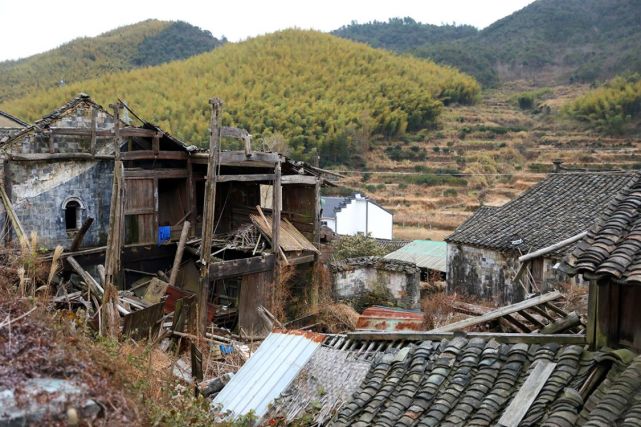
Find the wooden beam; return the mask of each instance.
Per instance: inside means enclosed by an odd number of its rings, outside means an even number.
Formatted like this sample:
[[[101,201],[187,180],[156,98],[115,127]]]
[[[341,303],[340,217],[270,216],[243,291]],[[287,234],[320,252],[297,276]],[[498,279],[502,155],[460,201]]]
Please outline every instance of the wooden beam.
[[[314,225],[314,245],[320,250],[321,219],[321,208],[322,210],[321,201],[321,179],[317,177],[315,185],[315,193],[314,198],[315,202]]]
[[[190,211],[190,220],[194,227],[192,227],[190,234],[191,236],[195,236],[196,231],[197,211],[197,199],[194,178],[192,160],[190,155],[187,161],[187,171],[188,175],[187,180],[187,192],[188,204]]]
[[[176,168],[143,169],[127,168],[125,171],[125,178],[129,179],[130,178],[188,178],[189,174],[188,170]]]
[[[94,130],[90,128],[69,128],[51,127],[46,131],[56,135],[76,136],[99,137],[114,137],[115,133],[115,130]],[[119,129],[119,134],[121,138],[132,137],[149,137],[147,138],[159,137],[164,134],[155,130],[133,127],[127,127]]]
[[[275,256],[271,254],[267,255],[233,260],[222,261],[211,263],[209,268],[211,280],[215,280],[233,277],[243,276],[245,275],[269,271],[273,269]]]
[[[540,359],[536,361],[527,378],[507,408],[506,408],[497,424],[504,427],[517,427],[523,419],[555,368],[557,364],[544,359]]]
[[[189,221],[185,221],[182,230],[178,244],[169,280],[169,286],[175,286],[176,281],[183,255],[186,242],[189,235],[190,225],[191,225]]]
[[[188,156],[188,153],[183,151],[163,151],[155,152],[152,150],[136,150],[134,151],[122,153],[122,159],[126,161],[131,160],[151,160],[155,159],[164,160],[187,160]]]
[[[507,314],[502,317],[505,319],[519,330],[522,332],[526,333],[530,333],[531,331],[529,328],[520,321],[514,317],[510,314]]]
[[[277,153],[257,152],[258,151],[253,152],[251,157],[246,156],[244,149],[243,151],[225,151],[220,153],[219,159],[220,165],[239,164],[250,167],[253,166],[264,167],[269,166],[273,167],[275,163],[280,162],[280,157]],[[192,153],[192,156],[196,163],[205,163],[208,156],[208,153]]]
[[[316,254],[309,254],[311,255],[292,256],[288,257],[287,260],[289,265],[297,265],[302,264],[311,263],[315,262],[316,258]]]
[[[582,239],[584,237],[588,234],[588,231],[584,231],[580,233],[567,239],[561,241],[549,246],[542,248],[538,250],[524,255],[518,258],[519,262],[524,262],[541,256],[549,253]]]
[[[533,307],[544,302],[549,302],[561,297],[560,292],[556,291],[522,301],[518,303],[506,306],[477,317],[466,319],[435,329],[429,332],[451,332],[494,320],[503,317],[507,314],[511,314],[529,308]]]
[[[86,233],[93,222],[95,218],[88,217],[85,221],[75,235],[71,245],[69,249],[70,252],[74,252],[78,250]]]
[[[522,310],[518,312],[518,314],[537,327],[541,328],[545,326],[545,325],[533,316],[526,312],[526,310]]]
[[[5,190],[4,185],[0,185],[0,197],[8,217],[19,240],[23,240],[27,247],[31,249],[30,242],[26,235],[21,223]]]
[[[207,178],[205,184],[205,189],[203,215],[202,238],[200,248],[200,289],[198,301],[199,312],[198,333],[199,336],[205,336],[207,325],[208,302],[210,278],[211,246],[215,221],[216,186],[217,178],[217,170],[219,162],[219,158],[220,120],[222,112],[222,101],[217,98],[212,98],[209,102],[212,108],[210,130],[209,156],[208,159]]]
[[[295,175],[283,175],[280,182],[284,185],[295,184],[316,185],[318,178],[312,175]]]
[[[556,320],[550,323],[541,329],[538,333],[545,334],[553,334],[560,333],[567,330],[580,325],[581,323],[580,318],[576,312],[573,312],[564,318]]]
[[[473,332],[465,333],[443,332],[437,332],[391,331],[364,332],[355,331],[346,334],[349,339],[359,340],[378,341],[440,341],[444,339],[450,340],[457,336],[462,336],[469,339],[476,338],[482,338],[488,340],[495,340],[500,343],[513,344],[517,343],[532,344],[543,344],[554,343],[572,345],[582,345],[586,343],[586,339],[585,335],[571,334],[563,334],[549,335],[543,334],[509,333]]]
[[[241,182],[264,181],[268,181],[270,182],[274,180],[275,174],[240,174],[238,175],[221,175],[217,177],[217,182],[230,182],[234,181]]]
[[[152,152],[153,150],[154,155],[158,155],[160,151],[160,145],[159,147],[160,139],[158,135],[154,135],[152,139]]]

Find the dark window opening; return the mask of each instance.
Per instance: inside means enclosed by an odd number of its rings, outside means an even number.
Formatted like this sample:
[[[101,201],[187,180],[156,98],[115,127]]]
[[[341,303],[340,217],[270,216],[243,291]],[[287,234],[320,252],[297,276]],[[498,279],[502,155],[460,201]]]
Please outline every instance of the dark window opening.
[[[69,201],[65,207],[65,222],[67,230],[76,230],[80,228],[80,213],[81,205],[76,201]]]

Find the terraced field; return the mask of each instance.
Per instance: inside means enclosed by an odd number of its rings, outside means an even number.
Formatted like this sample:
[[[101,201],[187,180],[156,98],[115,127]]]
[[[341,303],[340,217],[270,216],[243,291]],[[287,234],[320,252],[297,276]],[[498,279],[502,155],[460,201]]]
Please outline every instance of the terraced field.
[[[478,105],[447,107],[438,129],[408,137],[401,141],[385,141],[372,143],[366,157],[368,172],[349,171],[341,184],[361,191],[376,200],[395,213],[395,238],[408,239],[423,238],[442,239],[469,216],[481,204],[498,206],[507,202],[537,182],[554,169],[553,160],[561,160],[564,167],[604,170],[641,168],[641,143],[638,135],[622,137],[607,137],[586,131],[573,123],[563,118],[559,111],[566,101],[586,91],[588,86],[561,86],[552,88],[534,110],[521,110],[514,99],[517,94],[532,88],[516,83],[498,90],[486,91]]]

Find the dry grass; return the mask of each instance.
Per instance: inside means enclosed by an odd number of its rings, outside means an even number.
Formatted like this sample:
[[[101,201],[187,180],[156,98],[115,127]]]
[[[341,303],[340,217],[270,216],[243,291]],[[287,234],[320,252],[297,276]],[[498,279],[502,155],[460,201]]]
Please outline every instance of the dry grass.
[[[359,315],[351,306],[340,303],[332,303],[330,304],[325,304],[321,306],[318,317],[319,322],[323,324],[327,327],[329,333],[338,333],[355,330]]]

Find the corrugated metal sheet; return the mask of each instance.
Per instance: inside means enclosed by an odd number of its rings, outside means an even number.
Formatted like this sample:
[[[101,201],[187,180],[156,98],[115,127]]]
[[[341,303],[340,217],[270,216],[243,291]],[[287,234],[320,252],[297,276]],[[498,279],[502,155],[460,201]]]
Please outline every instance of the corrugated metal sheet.
[[[231,417],[237,417],[248,413],[253,410],[255,415],[260,418],[266,414],[270,403],[285,390],[319,347],[324,339],[324,335],[301,331],[277,331],[270,334],[260,346],[252,357],[247,361],[213,401],[212,405],[216,407],[220,406],[223,412],[230,412]]]
[[[423,322],[424,318],[423,313],[419,311],[415,311],[386,307],[374,306],[365,309],[358,319],[356,329],[361,330],[375,330],[394,331],[413,330],[417,331],[424,330]]]
[[[447,250],[447,243],[442,241],[420,240],[416,240],[385,256],[386,258],[416,263],[417,267],[446,272]]]

